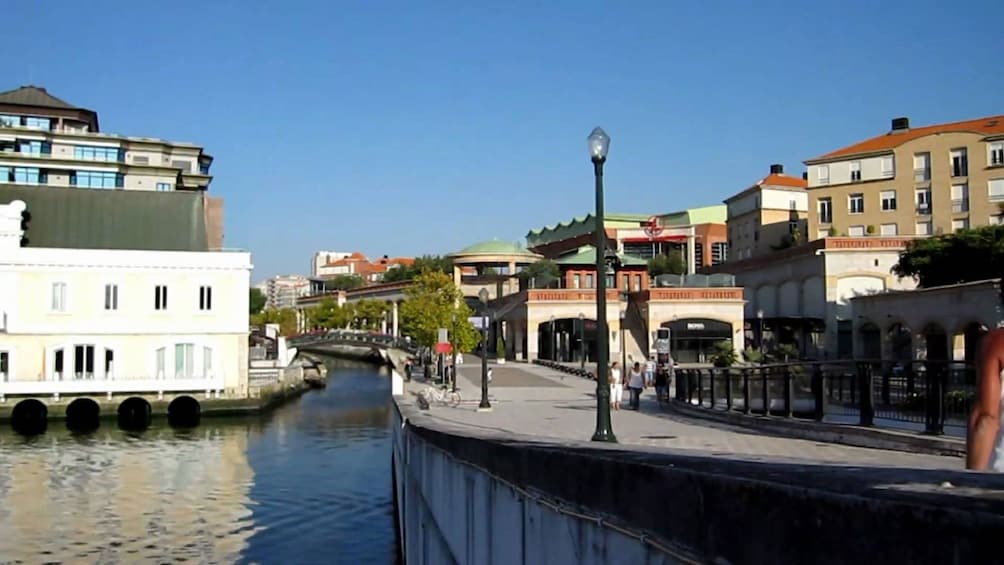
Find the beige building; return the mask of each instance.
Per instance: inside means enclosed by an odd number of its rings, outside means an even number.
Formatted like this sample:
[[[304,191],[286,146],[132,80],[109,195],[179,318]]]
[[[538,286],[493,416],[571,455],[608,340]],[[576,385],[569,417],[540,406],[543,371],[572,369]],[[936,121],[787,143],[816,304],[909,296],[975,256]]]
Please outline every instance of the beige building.
[[[311,284],[309,278],[299,275],[280,275],[269,278],[265,282],[266,307],[278,309],[295,307],[299,297],[309,295]]]
[[[1004,115],[959,122],[912,128],[907,118],[894,119],[889,132],[806,161],[808,167],[809,217],[809,238],[814,239],[832,235],[862,236],[931,235],[1002,222],[1001,205],[1004,201]]]
[[[734,261],[763,256],[805,240],[808,214],[808,194],[806,190],[806,179],[785,175],[781,164],[772,164],[768,175],[751,186],[726,200],[729,260]]]

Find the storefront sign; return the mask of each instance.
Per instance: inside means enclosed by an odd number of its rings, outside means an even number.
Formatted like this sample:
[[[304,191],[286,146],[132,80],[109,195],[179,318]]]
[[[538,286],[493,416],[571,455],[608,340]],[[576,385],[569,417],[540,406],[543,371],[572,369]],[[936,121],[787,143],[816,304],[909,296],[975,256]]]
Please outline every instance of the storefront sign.
[[[688,330],[704,330],[706,326],[702,323],[695,323],[691,322],[686,325]]]

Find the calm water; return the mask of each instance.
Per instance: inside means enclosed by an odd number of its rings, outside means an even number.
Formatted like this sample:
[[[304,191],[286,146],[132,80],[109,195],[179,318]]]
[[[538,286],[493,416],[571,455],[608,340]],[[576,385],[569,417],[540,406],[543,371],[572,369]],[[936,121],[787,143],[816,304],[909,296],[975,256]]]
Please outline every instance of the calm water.
[[[116,429],[114,421],[104,421],[98,432],[73,436],[54,421],[46,434],[26,439],[4,427],[0,434],[0,562],[204,562],[388,564],[397,562],[390,475],[389,379],[366,367],[332,369],[327,390],[312,391],[269,415],[251,419],[206,419],[198,429],[177,431],[160,422],[144,433],[127,433]]]

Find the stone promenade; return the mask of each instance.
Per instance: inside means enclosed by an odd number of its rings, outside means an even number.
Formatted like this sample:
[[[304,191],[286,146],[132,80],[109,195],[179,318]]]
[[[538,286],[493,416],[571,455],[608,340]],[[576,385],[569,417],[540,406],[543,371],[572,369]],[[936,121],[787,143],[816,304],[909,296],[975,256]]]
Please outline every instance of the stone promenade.
[[[854,466],[875,466],[963,470],[963,458],[873,449],[767,435],[748,429],[684,417],[659,407],[652,389],[643,392],[640,411],[623,410],[612,412],[613,429],[619,443],[659,450],[679,451],[707,456],[721,456],[750,461],[772,461],[807,462]],[[492,364],[493,380],[489,386],[489,396],[494,410],[490,412],[476,412],[480,395],[480,360],[468,355],[461,367],[458,385],[464,400],[458,408],[434,404],[428,414],[447,422],[517,434],[543,436],[560,440],[589,440],[595,428],[595,382],[534,365],[512,363],[501,365]],[[426,387],[421,378],[406,384],[405,394],[410,395]],[[626,392],[623,407],[628,404]]]

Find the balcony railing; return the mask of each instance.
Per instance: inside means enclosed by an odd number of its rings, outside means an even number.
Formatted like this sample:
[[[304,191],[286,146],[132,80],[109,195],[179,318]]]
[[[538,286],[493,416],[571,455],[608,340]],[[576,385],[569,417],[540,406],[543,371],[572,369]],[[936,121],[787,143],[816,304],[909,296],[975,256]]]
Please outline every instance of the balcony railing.
[[[926,182],[930,180],[931,176],[931,172],[930,168],[916,168],[914,171],[915,178],[915,182]]]
[[[917,204],[916,211],[917,215],[931,215],[931,208],[929,204]]]
[[[952,209],[953,213],[960,213],[969,211],[969,203],[968,199],[952,199]]]
[[[0,382],[0,400],[6,395],[42,395],[79,394],[154,393],[190,391],[221,392],[224,388],[224,379],[221,375],[207,378],[121,379],[85,379],[75,380],[13,381]]]

